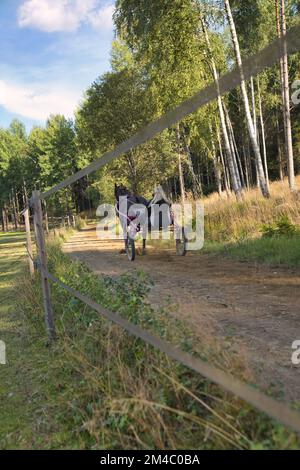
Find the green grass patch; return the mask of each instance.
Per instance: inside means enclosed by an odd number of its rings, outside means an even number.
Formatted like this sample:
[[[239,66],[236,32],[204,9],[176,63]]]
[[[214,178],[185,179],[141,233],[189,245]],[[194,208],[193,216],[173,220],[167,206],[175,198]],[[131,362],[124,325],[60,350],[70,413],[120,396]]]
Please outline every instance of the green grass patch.
[[[47,378],[49,361],[55,360],[52,350],[46,347],[45,334],[39,335],[30,328],[31,323],[24,316],[20,307],[20,293],[29,286],[31,294],[36,296],[33,300],[40,310],[42,323],[41,297],[38,291],[33,294],[33,285],[30,280],[27,265],[27,260],[25,246],[26,238],[23,232],[0,233],[0,339],[6,343],[6,365],[0,365],[0,449],[39,449],[59,447],[65,444],[68,448],[76,445],[70,438],[63,422],[57,423],[59,416],[51,413],[47,396],[55,391],[58,400],[59,396],[52,383],[48,383]]]
[[[261,236],[256,238],[242,237],[234,241],[225,241],[221,242],[208,240],[205,244],[204,251],[208,253],[225,254],[240,261],[254,261],[264,263],[273,266],[279,266],[300,267],[300,232],[299,227],[292,223],[287,215],[283,215],[270,223],[264,224],[260,227]]]
[[[16,294],[15,285],[16,279],[22,275],[24,267],[25,257],[25,234],[18,232],[0,233],[0,339],[6,343],[7,365],[0,365],[0,448],[10,448],[10,436],[14,433],[14,446],[19,447],[23,444],[31,442],[32,428],[33,402],[29,400],[26,392],[29,388],[30,379],[26,367],[26,357],[23,357],[23,352],[20,337],[20,331],[21,321],[16,309]],[[20,426],[22,429],[22,438],[20,435]]]
[[[233,243],[227,243],[225,244],[213,242],[206,242],[203,252],[223,255],[227,255],[237,260],[244,261],[251,261],[263,263],[272,266],[300,267],[300,236],[281,236],[279,237],[265,237]]]

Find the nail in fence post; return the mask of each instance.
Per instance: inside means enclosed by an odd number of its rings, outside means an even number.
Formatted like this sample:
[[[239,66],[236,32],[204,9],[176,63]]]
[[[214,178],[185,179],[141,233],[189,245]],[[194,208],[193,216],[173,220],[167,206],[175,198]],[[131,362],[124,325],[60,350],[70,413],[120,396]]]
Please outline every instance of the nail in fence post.
[[[34,273],[33,253],[32,247],[31,234],[30,227],[29,210],[27,207],[24,212],[23,212],[25,224],[26,234],[26,241],[28,253],[29,268],[31,277],[33,277]]]
[[[45,312],[45,321],[49,336],[50,340],[52,340],[56,338],[54,319],[52,306],[51,301],[50,286],[49,281],[47,277],[47,257],[45,243],[45,238],[43,226],[43,217],[41,201],[40,195],[40,191],[33,191],[34,222],[37,246],[39,258],[39,267],[41,275],[42,287],[44,304]]]

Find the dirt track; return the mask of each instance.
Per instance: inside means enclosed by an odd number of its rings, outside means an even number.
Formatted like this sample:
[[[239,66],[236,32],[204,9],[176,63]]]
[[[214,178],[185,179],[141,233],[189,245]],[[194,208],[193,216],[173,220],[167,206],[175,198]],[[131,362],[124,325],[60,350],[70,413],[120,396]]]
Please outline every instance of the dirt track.
[[[184,258],[177,257],[174,251],[164,249],[160,250],[150,248],[147,256],[137,256],[135,263],[130,263],[125,255],[120,253],[123,243],[118,241],[102,241],[97,238],[95,228],[89,227],[74,235],[64,246],[64,250],[72,256],[86,263],[95,273],[116,276],[134,270],[141,270],[149,274],[154,282],[154,286],[149,297],[150,302],[155,306],[168,305],[175,315],[188,322],[199,335],[212,334],[236,351],[240,351],[247,360],[261,386],[267,388],[271,387],[273,392],[291,401],[300,400],[300,368],[291,365],[292,342],[300,337],[300,270],[280,268],[268,268],[260,265],[236,262],[223,257],[194,253],[190,253]]]

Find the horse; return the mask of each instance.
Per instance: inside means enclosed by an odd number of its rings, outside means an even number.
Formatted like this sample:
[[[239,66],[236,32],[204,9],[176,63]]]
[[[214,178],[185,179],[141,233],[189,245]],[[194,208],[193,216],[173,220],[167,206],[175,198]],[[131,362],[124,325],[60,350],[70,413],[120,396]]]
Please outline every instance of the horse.
[[[146,251],[146,245],[148,213],[147,206],[148,208],[148,202],[145,198],[133,194],[129,189],[122,185],[119,186],[115,183],[115,209],[121,225],[125,244],[125,251],[129,257],[134,259],[135,255],[135,250],[134,241],[136,234],[140,232],[142,227],[143,241],[143,245],[142,254],[144,255]]]
[[[157,186],[154,191],[152,199],[148,200],[141,196],[133,194],[129,189],[122,185],[115,185],[115,197],[116,201],[115,205],[116,213],[120,221],[123,232],[125,244],[125,250],[130,258],[136,254],[131,251],[135,251],[134,240],[137,233],[142,232],[143,241],[142,254],[146,255],[146,241],[148,233],[153,229],[160,230],[167,230],[168,226],[174,224],[174,217],[171,208],[171,203],[166,196],[161,186]],[[161,208],[165,209],[163,212]]]

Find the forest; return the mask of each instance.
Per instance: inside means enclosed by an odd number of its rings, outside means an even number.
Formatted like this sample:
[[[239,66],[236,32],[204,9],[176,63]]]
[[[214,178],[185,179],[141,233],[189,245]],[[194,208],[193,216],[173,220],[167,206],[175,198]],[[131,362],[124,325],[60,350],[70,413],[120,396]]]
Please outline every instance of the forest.
[[[6,219],[8,211],[14,218],[14,208],[20,207],[33,189],[45,190],[83,167],[130,136],[141,128],[212,82],[218,83],[219,77],[227,71],[242,64],[242,59],[256,53],[299,21],[300,4],[297,0],[281,1],[257,0],[246,5],[244,1],[219,2],[215,1],[179,0],[172,2],[161,0],[149,4],[132,0],[118,0],[114,17],[116,34],[111,53],[111,71],[97,78],[85,92],[74,121],[59,115],[50,115],[45,127],[34,127],[27,136],[23,123],[15,119],[7,129],[0,128],[0,168],[2,225]],[[163,184],[169,195],[175,200],[186,193],[198,198],[216,191],[222,196],[233,193],[238,200],[242,199],[244,191],[257,185],[265,197],[269,197],[269,182],[288,177],[291,190],[295,190],[295,175],[299,171],[300,159],[299,54],[290,58],[284,57],[279,64],[269,69],[185,119],[177,125],[88,178],[82,180],[52,200],[49,209],[55,215],[59,212],[81,212],[91,205],[95,208],[100,200],[112,200],[113,183],[124,183],[134,192],[149,196],[155,184]]]

